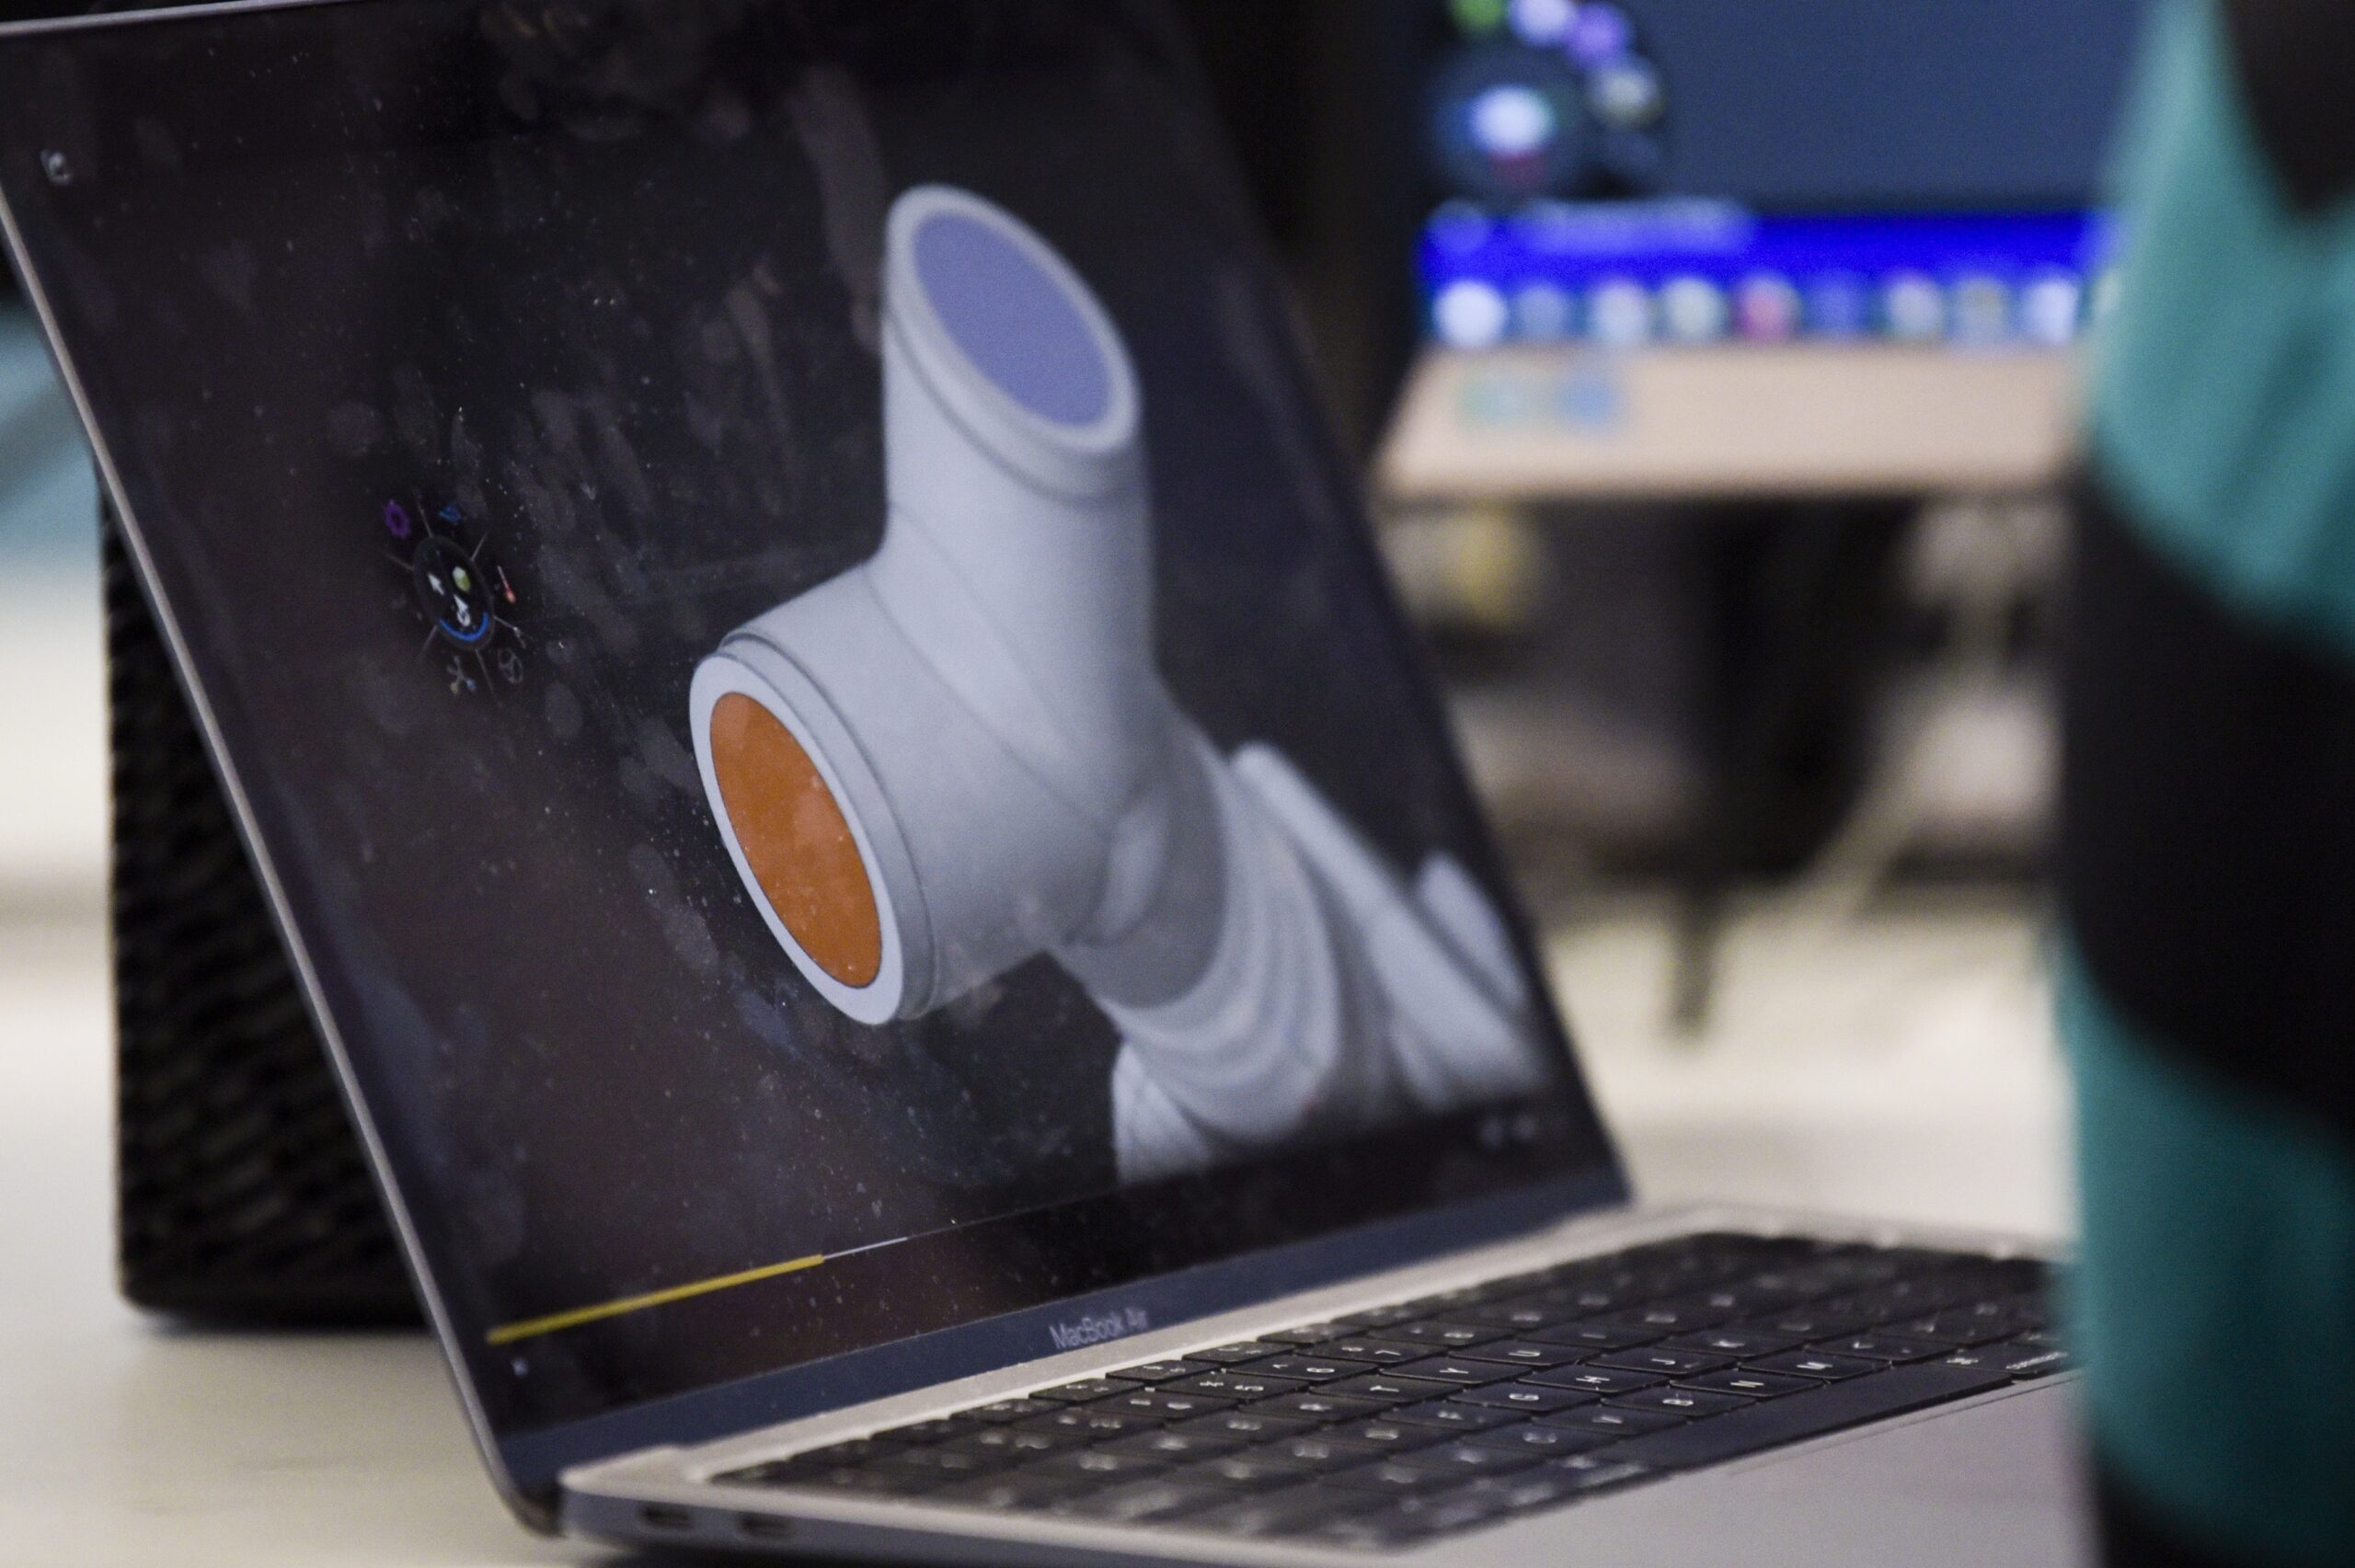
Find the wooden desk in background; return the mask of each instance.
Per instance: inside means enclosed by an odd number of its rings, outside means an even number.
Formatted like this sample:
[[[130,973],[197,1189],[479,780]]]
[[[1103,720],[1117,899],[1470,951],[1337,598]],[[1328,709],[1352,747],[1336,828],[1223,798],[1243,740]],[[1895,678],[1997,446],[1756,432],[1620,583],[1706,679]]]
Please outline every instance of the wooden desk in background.
[[[2063,478],[2075,450],[2077,360],[2066,351],[1864,345],[1729,346],[1633,351],[1534,349],[1427,352],[1411,372],[1379,465],[1378,488],[1393,502],[1711,500],[1887,497],[2033,491]]]

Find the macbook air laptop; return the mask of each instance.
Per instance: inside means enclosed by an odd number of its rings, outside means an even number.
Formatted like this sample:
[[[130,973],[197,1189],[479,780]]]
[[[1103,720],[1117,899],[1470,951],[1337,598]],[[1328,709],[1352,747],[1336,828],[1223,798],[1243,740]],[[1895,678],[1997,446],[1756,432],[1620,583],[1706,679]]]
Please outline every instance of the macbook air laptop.
[[[2066,1391],[2035,1255],[2001,1241],[1635,1206],[1536,964],[1172,23],[1143,0],[349,1],[106,17],[0,33],[0,182],[11,249],[43,317],[336,1065],[490,1473],[528,1525],[607,1540],[952,1562],[1347,1562],[1384,1554],[1470,1563],[2063,1562],[2075,1553]]]

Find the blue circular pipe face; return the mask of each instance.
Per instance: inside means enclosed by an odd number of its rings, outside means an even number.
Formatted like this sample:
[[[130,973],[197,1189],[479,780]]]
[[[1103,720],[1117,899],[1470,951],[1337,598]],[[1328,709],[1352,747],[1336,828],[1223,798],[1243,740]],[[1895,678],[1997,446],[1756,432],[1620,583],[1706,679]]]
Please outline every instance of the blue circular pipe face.
[[[1093,331],[1060,282],[998,228],[966,213],[949,212],[925,218],[913,242],[916,274],[936,317],[971,364],[1013,402],[1042,419],[1067,426],[1087,426],[1105,417],[1112,398],[1111,374]]]

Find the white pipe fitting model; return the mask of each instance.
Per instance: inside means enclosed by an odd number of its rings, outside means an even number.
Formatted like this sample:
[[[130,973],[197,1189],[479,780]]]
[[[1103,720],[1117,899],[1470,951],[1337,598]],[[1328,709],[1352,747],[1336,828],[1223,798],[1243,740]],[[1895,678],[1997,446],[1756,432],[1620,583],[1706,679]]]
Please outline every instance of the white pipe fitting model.
[[[729,636],[695,673],[689,699],[697,763],[728,852],[768,927],[804,978],[844,1014],[867,1024],[920,1016],[1043,954],[1062,960],[1121,1029],[1126,1045],[1112,1084],[1123,1174],[1184,1168],[1246,1149],[1530,1085],[1540,1074],[1515,965],[1493,911],[1452,862],[1432,863],[1448,893],[1419,900],[1285,761],[1262,746],[1223,760],[1170,697],[1154,663],[1152,541],[1138,379],[1112,320],[1064,259],[1006,212],[966,192],[929,186],[903,195],[889,216],[882,344],[888,527],[868,562],[772,610]],[[1391,995],[1410,976],[1419,997]]]

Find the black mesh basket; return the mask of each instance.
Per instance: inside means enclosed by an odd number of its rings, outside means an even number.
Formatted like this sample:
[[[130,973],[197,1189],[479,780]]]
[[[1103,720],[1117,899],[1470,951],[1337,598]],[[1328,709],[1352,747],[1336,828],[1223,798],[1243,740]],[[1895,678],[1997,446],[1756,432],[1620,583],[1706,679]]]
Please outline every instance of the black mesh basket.
[[[141,1307],[211,1318],[261,1322],[388,1323],[417,1321],[415,1301],[365,1158],[193,716],[109,510],[103,526],[113,784],[111,915],[118,1041],[118,1209],[120,1276],[123,1295]]]

